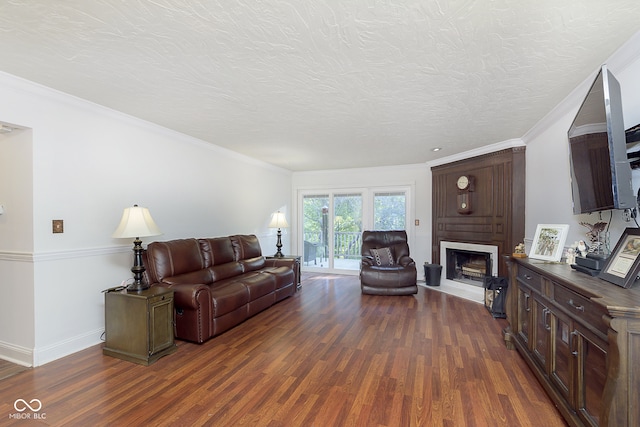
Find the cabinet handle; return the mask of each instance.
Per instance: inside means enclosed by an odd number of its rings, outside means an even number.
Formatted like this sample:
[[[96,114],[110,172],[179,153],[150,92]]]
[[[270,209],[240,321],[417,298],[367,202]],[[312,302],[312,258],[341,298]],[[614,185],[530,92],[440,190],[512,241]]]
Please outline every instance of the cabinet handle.
[[[527,280],[531,280],[532,278],[533,277],[527,274],[524,274],[524,278]]]
[[[571,298],[568,302],[568,304],[572,306],[576,310],[584,312],[584,306],[575,304],[573,300]]]
[[[548,308],[544,308],[543,311],[544,326],[547,331],[550,331],[551,329],[550,323],[549,320],[550,315],[550,311]]]
[[[577,346],[577,342],[578,332],[575,330],[571,332],[571,344],[570,342],[571,354],[574,356],[578,356],[578,352],[576,348]]]
[[[525,298],[525,310],[528,312],[530,312],[531,309],[529,301],[530,299],[530,295],[526,293],[524,294]]]

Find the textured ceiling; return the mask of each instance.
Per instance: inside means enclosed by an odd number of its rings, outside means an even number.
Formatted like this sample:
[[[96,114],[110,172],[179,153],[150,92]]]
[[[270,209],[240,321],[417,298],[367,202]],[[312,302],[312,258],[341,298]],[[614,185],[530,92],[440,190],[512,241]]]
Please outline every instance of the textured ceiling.
[[[136,0],[3,0],[0,4],[0,70],[118,110],[293,171],[420,163],[524,135],[640,28],[640,0],[549,0],[527,1],[499,0]],[[436,154],[430,150],[435,147],[444,148]]]

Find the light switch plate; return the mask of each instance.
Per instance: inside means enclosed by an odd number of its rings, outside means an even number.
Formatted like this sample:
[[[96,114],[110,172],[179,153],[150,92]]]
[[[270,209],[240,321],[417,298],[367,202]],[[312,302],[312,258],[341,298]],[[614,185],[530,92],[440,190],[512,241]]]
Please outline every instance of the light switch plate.
[[[63,224],[63,220],[52,220],[52,229],[53,233],[63,233],[64,231]]]

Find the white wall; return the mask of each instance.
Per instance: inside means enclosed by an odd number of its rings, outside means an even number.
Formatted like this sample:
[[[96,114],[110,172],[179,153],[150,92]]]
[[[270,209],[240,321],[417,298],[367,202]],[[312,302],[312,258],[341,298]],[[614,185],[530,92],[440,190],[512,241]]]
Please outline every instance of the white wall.
[[[611,247],[613,247],[626,227],[636,227],[635,222],[625,222],[621,211],[611,211],[598,214],[573,215],[570,183],[569,154],[567,132],[598,71],[594,69],[592,75],[576,89],[527,134],[523,138],[526,143],[526,225],[525,238],[529,248],[538,224],[570,224],[567,246],[578,240],[585,240],[586,227],[582,226],[580,222],[594,223],[603,220],[608,222],[610,213],[614,212],[611,224]],[[640,36],[639,32],[610,58],[602,58],[602,63],[607,63],[609,69],[621,84],[625,129],[640,123]],[[634,191],[640,189],[640,171],[633,171]]]
[[[0,121],[18,125],[26,129],[0,138],[0,202],[7,212],[0,217],[0,283],[4,308],[0,312],[0,357],[26,364],[38,365],[98,343],[104,326],[104,302],[101,290],[117,285],[131,276],[132,242],[111,238],[124,208],[136,204],[149,208],[163,235],[145,241],[190,237],[219,236],[238,233],[257,233],[266,254],[275,248],[275,231],[267,228],[271,213],[276,210],[287,210],[291,202],[291,173],[160,127],[5,74],[0,74]],[[52,219],[64,219],[64,234],[52,234]],[[283,244],[290,245],[286,235]]]

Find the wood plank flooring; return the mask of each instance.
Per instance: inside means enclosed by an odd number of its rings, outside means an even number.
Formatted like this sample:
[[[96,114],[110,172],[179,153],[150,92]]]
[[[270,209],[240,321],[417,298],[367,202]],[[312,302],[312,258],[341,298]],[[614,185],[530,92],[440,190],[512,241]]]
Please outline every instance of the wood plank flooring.
[[[484,306],[423,287],[416,296],[361,296],[358,277],[330,275],[304,274],[302,291],[202,345],[178,341],[178,351],[147,367],[103,355],[100,345],[0,381],[0,425],[24,426],[26,419],[16,419],[15,400],[40,400],[39,418],[28,425],[75,426],[356,426],[566,426],[563,420],[517,352],[506,350],[501,336],[504,320],[493,319]],[[28,409],[21,414],[33,415]]]
[[[0,380],[10,377],[16,374],[25,370],[31,369],[31,368],[5,361],[0,359]]]

